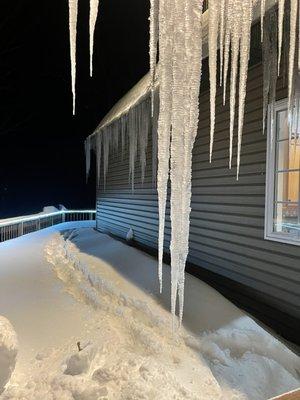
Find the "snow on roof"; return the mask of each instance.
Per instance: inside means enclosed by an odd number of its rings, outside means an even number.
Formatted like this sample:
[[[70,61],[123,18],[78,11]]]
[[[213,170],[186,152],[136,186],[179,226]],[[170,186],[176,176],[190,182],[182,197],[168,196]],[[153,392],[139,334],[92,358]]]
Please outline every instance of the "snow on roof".
[[[128,112],[132,108],[143,100],[149,93],[151,89],[151,81],[150,72],[148,72],[138,83],[131,88],[127,94],[120,99],[112,108],[100,122],[96,129],[92,135],[97,132],[105,126],[108,125]],[[208,57],[208,35],[209,13],[209,9],[204,12],[202,16],[203,34],[202,40],[203,40],[203,51],[202,55],[204,59]],[[261,9],[260,8],[260,3],[256,0],[253,11],[253,23],[257,21],[260,16]],[[276,4],[278,0],[266,0],[266,4],[265,7],[266,11],[272,7]],[[156,81],[156,87],[160,86],[159,85],[158,78]]]

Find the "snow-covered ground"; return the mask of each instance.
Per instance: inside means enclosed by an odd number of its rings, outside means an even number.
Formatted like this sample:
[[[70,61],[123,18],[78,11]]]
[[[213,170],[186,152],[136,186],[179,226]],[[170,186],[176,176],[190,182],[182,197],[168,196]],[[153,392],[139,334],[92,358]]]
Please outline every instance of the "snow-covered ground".
[[[0,314],[10,321],[18,337],[18,344],[12,332],[14,355],[18,345],[18,356],[15,369],[5,391],[0,396],[1,400],[17,399],[28,400],[129,400],[238,399],[266,399],[299,386],[300,361],[296,355],[213,289],[196,278],[186,274],[186,285],[184,327],[179,335],[172,335],[170,309],[170,268],[163,267],[164,291],[160,296],[157,275],[157,263],[152,257],[92,229],[93,221],[62,224],[0,244]],[[1,353],[1,326],[0,322],[0,349]],[[3,343],[8,343],[4,337]]]

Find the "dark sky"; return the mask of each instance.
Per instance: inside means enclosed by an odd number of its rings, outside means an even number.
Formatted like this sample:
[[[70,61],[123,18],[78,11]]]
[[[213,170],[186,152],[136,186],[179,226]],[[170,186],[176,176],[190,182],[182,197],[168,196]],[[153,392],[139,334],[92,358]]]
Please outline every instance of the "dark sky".
[[[95,34],[96,43],[94,69],[94,77],[89,79],[89,60],[88,37],[89,0],[79,0],[79,13],[77,51],[77,115],[72,117],[72,101],[70,85],[69,39],[68,26],[68,0],[1,0],[0,5],[0,218],[38,211],[45,205],[63,204],[68,208],[93,207],[95,202],[95,186],[93,177],[86,186],[83,147],[84,138],[93,131],[101,119],[121,96],[125,94],[148,70],[148,30],[149,0],[100,0],[100,11]]]

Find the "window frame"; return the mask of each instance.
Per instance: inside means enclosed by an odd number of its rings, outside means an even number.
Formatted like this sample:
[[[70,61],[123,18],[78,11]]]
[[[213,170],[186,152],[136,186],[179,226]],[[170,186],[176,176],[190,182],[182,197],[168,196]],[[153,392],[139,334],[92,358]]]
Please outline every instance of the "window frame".
[[[273,222],[275,207],[275,193],[276,171],[275,165],[276,165],[276,136],[273,144],[271,140],[272,136],[271,134],[273,129],[274,136],[277,135],[277,116],[278,112],[286,110],[288,107],[287,99],[283,99],[276,102],[273,110],[270,104],[268,108],[267,119],[267,142],[266,165],[266,179],[265,202],[265,216],[264,239],[293,245],[300,246],[300,238],[296,238],[284,232],[275,232],[273,226],[274,220]],[[271,120],[273,116],[274,120]]]

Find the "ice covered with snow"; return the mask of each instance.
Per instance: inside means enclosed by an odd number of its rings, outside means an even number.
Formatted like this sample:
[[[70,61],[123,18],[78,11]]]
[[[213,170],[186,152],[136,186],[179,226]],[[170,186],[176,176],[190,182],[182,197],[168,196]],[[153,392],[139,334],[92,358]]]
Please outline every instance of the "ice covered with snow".
[[[0,395],[4,391],[6,383],[8,382],[15,367],[18,350],[18,345],[17,336],[10,322],[4,317],[0,315]]]
[[[19,353],[16,368],[5,392],[0,396],[0,400],[92,400],[96,399],[123,400],[217,399],[230,400],[264,400],[299,386],[299,358],[244,313],[203,282],[187,274],[185,278],[187,291],[183,327],[178,335],[173,336],[169,311],[170,295],[170,267],[162,266],[165,285],[164,293],[160,295],[156,273],[156,260],[134,248],[91,229],[93,222],[62,224],[13,240],[0,244],[0,314],[6,315],[13,325],[19,340]]]

